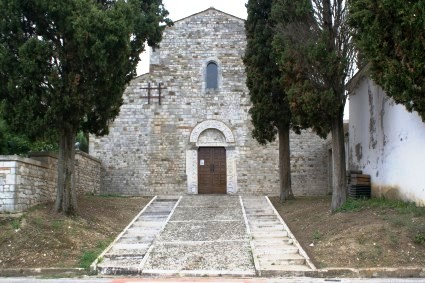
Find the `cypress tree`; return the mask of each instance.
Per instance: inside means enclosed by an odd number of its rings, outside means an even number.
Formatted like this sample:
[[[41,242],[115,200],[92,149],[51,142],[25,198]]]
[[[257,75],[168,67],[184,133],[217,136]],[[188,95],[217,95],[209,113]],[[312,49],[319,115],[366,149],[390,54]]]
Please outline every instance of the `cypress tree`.
[[[245,55],[243,59],[246,68],[247,80],[247,85],[249,89],[252,106],[250,113],[254,127],[252,134],[255,139],[261,144],[266,144],[275,140],[277,135],[279,142],[279,164],[280,186],[280,197],[281,201],[288,199],[293,198],[293,193],[291,187],[290,162],[290,146],[289,141],[291,116],[287,97],[284,91],[281,83],[282,75],[276,63],[277,59],[272,48],[272,43],[274,31],[274,23],[271,18],[272,0],[248,0],[247,7],[248,16],[245,26],[247,38],[247,46]]]
[[[170,24],[161,0],[72,0],[35,0],[31,1],[17,0],[0,0],[0,99],[4,100],[5,105],[4,109],[7,123],[13,130],[23,132],[32,137],[37,137],[51,131],[58,137],[59,151],[57,192],[55,209],[68,215],[77,214],[74,165],[75,152],[74,148],[75,138],[78,131],[100,135],[108,134],[108,124],[118,115],[122,100],[122,95],[126,85],[136,75],[136,66],[146,41],[151,45],[159,44],[164,26],[160,23]]]
[[[273,46],[278,58],[278,63],[283,79],[284,88],[288,95],[291,112],[297,122],[304,127],[312,127],[318,135],[325,138],[330,131],[332,136],[333,180],[332,210],[334,211],[346,201],[346,177],[343,115],[347,94],[345,90],[345,84],[348,77],[352,72],[354,52],[350,30],[347,23],[347,12],[344,0],[275,0],[273,5],[272,16],[276,24],[276,32],[274,36]]]
[[[354,38],[357,47],[364,58],[365,62],[370,64],[369,72],[373,80],[383,88],[388,96],[392,97],[396,102],[404,105],[410,111],[417,111],[425,123],[425,29],[425,1],[401,0],[349,0],[350,19],[349,23],[354,29]]]

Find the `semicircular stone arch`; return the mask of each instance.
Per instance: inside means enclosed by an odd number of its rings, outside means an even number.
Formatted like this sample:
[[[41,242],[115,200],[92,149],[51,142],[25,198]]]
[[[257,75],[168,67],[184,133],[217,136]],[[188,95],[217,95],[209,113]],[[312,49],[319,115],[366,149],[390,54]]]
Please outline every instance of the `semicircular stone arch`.
[[[234,136],[230,128],[223,122],[216,120],[207,120],[200,123],[194,127],[190,135],[189,142],[190,146],[186,151],[186,161],[187,187],[189,194],[198,194],[198,149],[201,147],[224,147],[226,151],[226,177],[227,181],[226,190],[227,194],[236,194],[238,190],[237,181],[237,170],[236,166],[237,152],[235,140]]]
[[[193,143],[197,143],[197,142],[199,138],[202,133],[203,132],[208,129],[215,129],[221,132],[224,136],[227,143],[234,143],[235,141],[233,134],[229,127],[224,123],[220,121],[216,120],[208,120],[202,122],[195,126],[191,133],[189,142]]]

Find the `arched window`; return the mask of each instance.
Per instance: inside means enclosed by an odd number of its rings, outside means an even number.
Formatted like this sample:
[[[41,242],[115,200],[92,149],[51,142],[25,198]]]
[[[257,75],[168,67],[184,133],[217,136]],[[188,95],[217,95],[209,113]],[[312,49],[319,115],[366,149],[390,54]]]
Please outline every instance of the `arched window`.
[[[210,62],[207,64],[206,77],[206,88],[209,89],[217,89],[218,87],[218,67],[216,63],[214,62]]]

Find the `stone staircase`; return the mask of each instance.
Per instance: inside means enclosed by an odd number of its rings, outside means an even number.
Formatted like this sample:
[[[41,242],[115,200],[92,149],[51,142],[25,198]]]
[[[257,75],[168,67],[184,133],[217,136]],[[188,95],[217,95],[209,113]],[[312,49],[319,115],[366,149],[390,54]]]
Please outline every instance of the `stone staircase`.
[[[267,197],[256,197],[250,196],[242,198],[249,233],[251,237],[251,245],[253,253],[255,267],[259,276],[290,275],[316,269],[291,233],[286,225],[274,208]]]
[[[134,219],[105,251],[101,255],[96,262],[92,265],[92,269],[96,269],[99,274],[115,275],[120,274],[140,274],[142,268],[153,243],[157,236],[163,229],[178,203],[180,199],[175,197],[155,197]]]

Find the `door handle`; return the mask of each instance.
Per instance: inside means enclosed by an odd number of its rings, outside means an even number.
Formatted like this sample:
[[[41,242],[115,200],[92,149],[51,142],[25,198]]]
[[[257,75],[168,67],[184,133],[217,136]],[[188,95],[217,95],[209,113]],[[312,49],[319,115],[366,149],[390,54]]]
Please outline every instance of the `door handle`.
[[[212,166],[212,172],[215,172],[215,168],[213,163]]]

